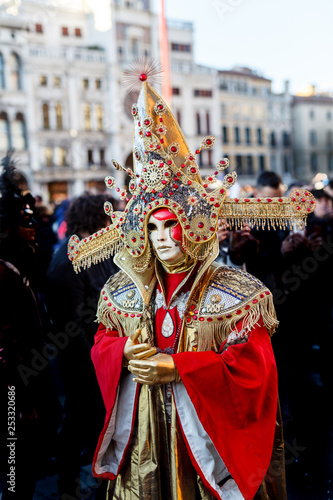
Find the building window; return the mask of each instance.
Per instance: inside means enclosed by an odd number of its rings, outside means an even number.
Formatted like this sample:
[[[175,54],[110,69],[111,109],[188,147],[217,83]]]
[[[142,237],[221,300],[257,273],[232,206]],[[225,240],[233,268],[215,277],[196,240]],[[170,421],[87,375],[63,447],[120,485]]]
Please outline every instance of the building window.
[[[63,26],[61,29],[62,36],[69,36],[69,32],[68,27]]]
[[[240,155],[236,155],[236,168],[237,174],[241,174],[243,173],[242,168],[242,156]]]
[[[83,79],[82,81],[83,89],[88,89],[89,87],[89,79]]]
[[[48,80],[46,75],[40,75],[40,86],[44,87],[48,86],[47,85]]]
[[[5,152],[9,149],[11,145],[9,129],[9,126],[7,114],[5,112],[1,112],[3,113],[0,113],[0,151],[4,151]]]
[[[328,147],[332,147],[333,145],[333,132],[332,130],[328,130],[327,133],[327,145]]]
[[[291,143],[290,138],[290,134],[288,132],[284,131],[282,134],[282,143],[284,147],[289,147]]]
[[[315,114],[314,110],[310,110],[309,113],[309,118],[313,120],[315,118]]]
[[[260,173],[264,171],[265,169],[265,159],[264,155],[259,155],[259,171]]]
[[[311,145],[316,145],[317,141],[317,135],[315,130],[310,130],[309,135],[309,141]]]
[[[5,80],[4,65],[4,61],[2,53],[0,53],[0,88],[3,89],[5,88]]]
[[[262,129],[260,128],[258,128],[257,131],[257,139],[258,145],[262,145],[263,143],[262,133]]]
[[[208,110],[206,113],[206,133],[209,134],[211,133],[210,122],[210,114]]]
[[[81,37],[82,35],[82,33],[81,28],[75,28],[75,36],[77,37]]]
[[[192,45],[188,44],[172,43],[171,46],[171,50],[177,52],[187,52],[187,53],[191,52],[191,46]]]
[[[98,91],[99,90],[102,88],[102,80],[100,79],[96,79],[95,82],[95,87]]]
[[[133,57],[135,58],[139,57],[139,40],[136,38],[132,38],[131,41],[131,52]]]
[[[212,90],[204,89],[194,89],[194,96],[197,97],[212,97]]]
[[[103,129],[103,109],[101,105],[97,106],[96,111],[97,125],[97,129],[98,131],[102,131]]]
[[[196,113],[196,121],[197,135],[200,135],[201,133],[201,120],[200,113]]]
[[[318,157],[316,153],[312,153],[310,157],[310,167],[312,172],[315,173],[317,172],[318,168]]]
[[[44,151],[45,157],[45,162],[47,167],[53,167],[53,151],[52,147],[47,146]]]
[[[35,29],[36,33],[43,33],[43,28],[42,24],[38,24],[40,23],[36,24],[35,25]]]
[[[180,88],[173,87],[172,90],[172,95],[180,95],[181,93]]]
[[[94,164],[93,157],[93,150],[89,149],[88,151],[87,149],[87,154],[88,166],[92,166]]]
[[[56,88],[60,88],[61,86],[61,77],[57,76],[55,76],[53,80],[54,87]]]
[[[84,107],[84,126],[85,130],[90,131],[91,129],[91,113],[90,106],[89,104],[85,104]]]
[[[202,150],[199,157],[200,162],[200,166],[203,167],[211,166],[212,162],[212,151],[210,150]]]
[[[67,166],[67,152],[65,148],[63,147],[58,147],[57,150],[57,165],[61,167],[63,167]]]
[[[49,130],[50,126],[49,121],[49,107],[47,103],[44,103],[42,107],[42,111],[43,127],[44,130]]]
[[[222,139],[223,143],[227,144],[228,142],[228,127],[224,126],[222,128]]]
[[[9,60],[10,72],[10,84],[12,90],[21,90],[22,88],[21,73],[21,61],[18,55],[14,53],[13,52],[10,56]]]
[[[331,155],[328,155],[328,170],[329,172],[333,172],[333,154],[329,154]]]
[[[235,142],[236,144],[240,144],[240,133],[239,128],[237,125],[234,129]]]
[[[288,154],[284,154],[283,158],[284,160],[284,173],[288,173],[289,171],[289,156]]]
[[[245,130],[246,138],[246,144],[249,144],[247,145],[251,144],[251,132],[250,128],[247,127]]]
[[[274,131],[272,131],[270,135],[270,144],[272,147],[276,147],[277,143],[276,145],[276,135]]]
[[[56,106],[56,120],[57,130],[62,130],[63,128],[63,113],[62,104],[60,103],[59,102]]]
[[[11,124],[11,132],[12,146],[16,151],[21,151],[27,148],[26,137],[26,132],[24,118],[22,113],[17,113],[15,119]]]
[[[327,111],[326,117],[328,121],[331,121],[332,117],[332,115],[331,111]]]
[[[251,155],[247,155],[247,174],[249,175],[253,175],[253,159]]]
[[[105,149],[101,149],[99,150],[100,160],[100,164],[103,168],[104,167],[106,166],[105,155]]]

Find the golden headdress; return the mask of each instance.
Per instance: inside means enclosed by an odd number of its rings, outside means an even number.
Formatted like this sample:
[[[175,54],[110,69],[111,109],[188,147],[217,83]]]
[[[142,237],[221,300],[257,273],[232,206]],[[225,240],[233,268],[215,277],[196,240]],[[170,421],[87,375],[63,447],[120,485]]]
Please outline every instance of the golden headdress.
[[[207,243],[216,239],[219,218],[225,219],[231,228],[237,229],[245,223],[259,227],[285,227],[290,224],[297,227],[304,227],[307,215],[314,210],[315,204],[314,198],[310,192],[305,190],[294,190],[288,198],[227,198],[227,190],[236,182],[237,176],[235,172],[227,173],[220,187],[209,192],[208,186],[214,183],[218,174],[229,166],[229,161],[225,158],[219,161],[212,175],[202,179],[195,156],[205,149],[211,149],[216,139],[212,136],[204,137],[198,149],[192,153],[174,116],[167,105],[148,81],[148,72],[142,72],[138,78],[141,83],[141,89],[137,102],[131,107],[134,121],[133,169],[122,167],[117,161],[111,160],[115,170],[124,170],[130,177],[129,192],[116,186],[115,179],[110,176],[105,179],[106,186],[117,190],[121,199],[126,199],[127,204],[124,212],[114,211],[111,202],[105,202],[104,210],[111,218],[111,225],[80,241],[76,234],[70,238],[68,246],[68,255],[77,271],[103,259],[125,248],[142,270],[147,267],[150,257],[147,229],[147,222],[151,213],[158,208],[168,207],[175,213],[182,227],[187,244],[188,253],[196,249],[196,256],[200,258],[200,249],[207,248]],[[202,252],[202,259],[207,252]]]

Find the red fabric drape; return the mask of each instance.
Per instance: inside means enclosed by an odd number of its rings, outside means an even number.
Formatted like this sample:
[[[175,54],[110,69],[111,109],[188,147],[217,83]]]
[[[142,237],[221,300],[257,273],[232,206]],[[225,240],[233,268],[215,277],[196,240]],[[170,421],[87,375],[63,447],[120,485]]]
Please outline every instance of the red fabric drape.
[[[252,499],[259,487],[269,467],[274,437],[277,406],[277,375],[274,357],[269,336],[265,327],[257,326],[251,331],[248,342],[231,346],[221,355],[213,352],[186,352],[172,355],[180,375],[201,422],[245,498]]]

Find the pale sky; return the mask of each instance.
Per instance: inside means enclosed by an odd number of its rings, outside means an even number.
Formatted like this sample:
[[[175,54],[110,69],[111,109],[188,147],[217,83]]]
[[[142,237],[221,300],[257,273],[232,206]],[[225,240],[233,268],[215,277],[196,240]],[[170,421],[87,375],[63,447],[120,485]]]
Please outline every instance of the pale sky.
[[[246,66],[255,69],[264,76],[273,80],[273,91],[282,91],[284,80],[290,80],[291,91],[295,93],[305,87],[312,84],[316,85],[318,91],[333,91],[333,0],[165,0],[165,5],[167,18],[194,22],[195,42],[194,52],[196,62],[228,70],[234,66]]]

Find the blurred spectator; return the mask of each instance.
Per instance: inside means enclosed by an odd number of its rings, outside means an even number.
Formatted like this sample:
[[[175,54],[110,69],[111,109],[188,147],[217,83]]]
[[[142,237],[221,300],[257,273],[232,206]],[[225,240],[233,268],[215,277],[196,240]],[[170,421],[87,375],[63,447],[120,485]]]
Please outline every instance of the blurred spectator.
[[[283,287],[279,295],[279,315],[280,325],[275,339],[273,336],[273,346],[277,356],[280,386],[280,394],[283,400],[284,416],[286,422],[285,435],[291,442],[296,441],[304,449],[298,469],[303,474],[311,468],[319,487],[330,479],[331,470],[327,461],[313,463],[313,456],[328,456],[331,452],[330,447],[332,442],[329,429],[332,425],[332,415],[326,411],[327,402],[332,390],[331,352],[333,347],[332,314],[332,295],[325,284],[333,276],[332,223],[332,206],[330,197],[322,190],[311,190],[317,201],[315,212],[309,215],[305,230],[290,233],[282,243],[281,250],[284,261],[284,267],[281,279]]]
[[[315,212],[309,215],[306,228],[298,231],[257,229],[233,233],[228,255],[235,255],[238,262],[244,262],[248,271],[266,284],[273,293],[277,316],[280,322],[278,330],[272,338],[272,343],[276,358],[279,377],[279,390],[283,414],[285,439],[291,444],[299,446],[303,451],[298,464],[287,468],[287,480],[294,481],[293,474],[296,474],[295,484],[311,467],[317,482],[318,488],[330,478],[329,464],[313,463],[313,456],[329,456],[331,442],[330,429],[333,423],[331,415],[325,410],[332,388],[331,352],[333,347],[332,322],[332,295],[325,283],[331,278],[333,269],[333,239],[332,230],[333,224],[332,201],[327,191],[311,190],[317,201]],[[264,172],[259,175],[254,193],[255,197],[280,197],[283,193],[281,178],[273,172]],[[300,187],[302,183],[297,182],[290,189]]]
[[[39,291],[43,294],[45,287],[45,277],[52,258],[54,248],[58,241],[57,237],[53,230],[52,226],[54,221],[53,212],[50,206],[45,204],[41,201],[37,204],[36,202],[35,215],[37,223],[36,234],[36,241],[38,242],[39,252],[39,265],[41,272],[39,286]]]
[[[330,179],[327,185],[324,189],[329,195],[333,200],[333,179]]]
[[[65,241],[66,237],[67,225],[65,219],[65,215],[70,205],[70,200],[66,199],[67,200],[63,200],[60,204],[55,207],[54,212],[53,218],[54,218],[53,226],[53,230],[57,236],[59,242]]]
[[[234,231],[230,231],[228,225],[225,220],[219,218],[219,226],[217,234],[219,243],[219,254],[216,260],[218,264],[241,268],[245,267],[243,253],[243,247],[251,238],[249,225],[244,225],[241,230]],[[256,242],[254,242],[255,246],[256,249]]]
[[[314,212],[314,216],[318,219],[326,220],[327,221],[333,217],[333,211],[332,213],[333,207],[332,198],[326,190],[311,190],[312,194],[316,197],[316,206]],[[313,217],[313,216],[309,218],[311,219]]]
[[[0,302],[1,306],[0,325],[0,370],[2,411],[1,418],[2,429],[8,429],[7,411],[8,391],[10,386],[14,405],[15,422],[11,421],[11,434],[3,433],[4,438],[11,436],[15,439],[15,493],[9,490],[10,482],[7,483],[2,499],[12,498],[33,500],[36,482],[55,446],[57,429],[61,419],[61,410],[53,383],[49,363],[50,356],[44,339],[43,325],[38,298],[34,289],[35,277],[38,273],[37,247],[35,243],[36,225],[34,207],[35,201],[29,192],[22,193],[16,183],[17,177],[11,154],[1,161],[4,168],[0,180]],[[1,455],[6,464],[3,468],[9,474],[8,449],[9,440],[1,444]]]
[[[90,356],[90,352],[97,326],[94,322],[100,290],[108,278],[118,270],[110,258],[76,275],[67,255],[67,240],[70,235],[75,234],[83,238],[110,224],[110,219],[104,212],[103,203],[109,198],[105,195],[92,195],[86,192],[71,204],[65,218],[67,226],[67,237],[55,253],[49,268],[46,299],[48,310],[53,320],[54,334],[59,340],[59,350],[58,361],[63,383],[65,397],[64,412],[64,419],[60,435],[58,459],[59,480],[58,485],[60,495],[69,495],[74,498],[81,498],[79,476],[83,458],[90,464],[98,440],[98,436],[104,421],[104,408]]]
[[[281,288],[280,283],[281,272],[283,264],[283,259],[281,253],[281,244],[287,233],[281,230],[253,229],[245,228],[242,231],[233,233],[232,245],[230,249],[232,260],[239,265],[242,261],[245,263],[247,272],[254,275],[264,283],[273,293]],[[283,193],[283,187],[281,179],[275,172],[265,171],[259,175],[254,192],[254,197],[280,197]]]

